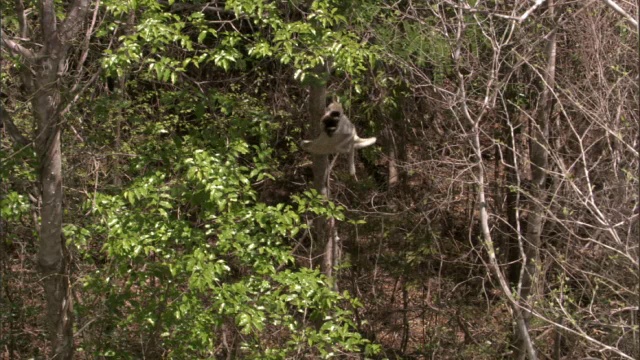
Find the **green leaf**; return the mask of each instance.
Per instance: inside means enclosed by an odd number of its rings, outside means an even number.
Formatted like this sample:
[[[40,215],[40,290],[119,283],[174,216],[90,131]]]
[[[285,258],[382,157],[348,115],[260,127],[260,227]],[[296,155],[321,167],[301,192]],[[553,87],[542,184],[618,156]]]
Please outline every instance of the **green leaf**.
[[[203,43],[208,33],[208,31],[206,30],[202,30],[204,31],[201,31],[197,39],[198,43]]]

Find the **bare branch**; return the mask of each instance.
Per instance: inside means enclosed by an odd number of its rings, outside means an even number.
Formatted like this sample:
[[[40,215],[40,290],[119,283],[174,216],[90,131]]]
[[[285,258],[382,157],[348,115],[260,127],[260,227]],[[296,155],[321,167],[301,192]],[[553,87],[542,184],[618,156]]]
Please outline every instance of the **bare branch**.
[[[89,9],[90,0],[75,0],[71,6],[67,17],[62,25],[61,32],[61,39],[63,43],[67,43],[69,39],[77,35]]]
[[[0,121],[6,129],[9,135],[18,146],[24,147],[29,146],[31,142],[28,138],[24,136],[15,124],[12,119],[9,113],[4,110],[4,106],[0,105]]]
[[[39,8],[40,21],[42,29],[44,36],[45,51],[50,46],[56,46],[59,42],[57,31],[57,24],[54,0],[43,0],[38,8]]]
[[[19,24],[20,32],[20,38],[27,38],[29,35],[29,29],[26,18],[27,14],[25,10],[24,4],[23,0],[15,0],[15,8]]]
[[[92,18],[91,23],[88,27],[85,34],[85,39],[83,43],[83,48],[82,53],[78,62],[78,70],[82,69],[82,68],[87,57],[89,52],[89,45],[92,34],[96,25],[98,12],[100,7],[100,0],[96,0],[95,6]]]
[[[179,2],[174,2],[171,6],[168,1],[160,0],[157,2],[165,6],[170,6],[170,10],[171,12],[190,11],[197,11],[212,15],[218,15],[221,13],[233,14],[233,11],[227,10],[223,7],[215,6],[217,2],[210,2],[203,4],[191,4]]]
[[[559,328],[576,335],[588,341],[601,347],[603,349],[600,351],[610,351],[616,354],[625,359],[635,359],[617,348],[606,344],[596,339],[589,335],[589,334],[579,327],[578,326],[576,330],[570,327],[554,321],[546,317],[542,314],[534,310],[528,308],[522,307],[523,310],[530,313],[540,319]],[[563,312],[565,312],[563,307]]]
[[[10,39],[8,35],[2,30],[0,30],[0,35],[2,39],[2,43],[10,50],[10,52],[16,55],[21,56],[30,62],[35,60],[36,56],[33,51],[25,47]]]
[[[505,19],[510,20],[519,20],[519,17],[512,16],[499,13],[494,11],[479,9],[476,6],[472,7],[467,3],[461,3],[454,1],[447,1],[447,4],[453,8],[458,9],[462,9],[467,12],[474,14],[478,13],[483,15],[496,17]],[[406,13],[402,15],[413,20],[420,22],[422,24],[426,23],[421,19],[419,19],[414,16]]]
[[[543,4],[545,0],[536,0],[535,4],[526,11],[525,12],[525,13],[518,18],[518,20],[520,23],[524,22],[529,15],[534,11],[541,5]]]
[[[602,0],[605,4],[624,17],[630,24],[634,26],[637,31],[638,29],[638,21],[630,15],[623,9],[614,1],[612,0]]]

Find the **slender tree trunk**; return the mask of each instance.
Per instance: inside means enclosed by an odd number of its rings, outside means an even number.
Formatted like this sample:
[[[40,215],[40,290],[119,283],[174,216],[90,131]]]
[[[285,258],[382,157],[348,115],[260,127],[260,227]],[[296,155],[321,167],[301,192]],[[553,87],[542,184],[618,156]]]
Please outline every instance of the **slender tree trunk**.
[[[72,307],[69,283],[68,255],[62,234],[63,200],[61,142],[61,132],[59,120],[60,91],[59,86],[59,71],[66,57],[66,47],[61,42],[56,30],[55,15],[44,1],[42,14],[43,18],[43,37],[50,40],[47,56],[37,63],[34,81],[37,88],[31,103],[37,124],[35,142],[39,163],[40,186],[42,201],[39,245],[38,250],[38,264],[47,305],[46,314],[46,323],[53,352],[51,356],[62,359],[69,359],[73,358]]]
[[[506,130],[508,133],[506,137],[508,146],[505,146],[506,159],[506,205],[506,209],[508,225],[508,229],[505,231],[506,235],[506,260],[509,265],[507,269],[509,281],[514,286],[518,283],[520,275],[521,265],[519,261],[520,255],[519,237],[521,236],[519,231],[520,227],[520,221],[518,211],[520,205],[519,180],[519,176],[517,172],[517,164],[515,131],[510,123]]]
[[[504,184],[503,188],[505,204],[504,210],[507,220],[505,225],[502,245],[504,260],[507,264],[506,271],[509,282],[512,286],[516,286],[520,278],[521,264],[519,260],[521,256],[522,234],[519,210],[521,206],[521,186],[518,162],[519,142],[521,131],[521,123],[519,119],[519,109],[512,105],[515,101],[518,91],[515,85],[509,85],[504,95],[506,106],[502,116],[504,120],[500,137],[504,144],[502,153],[504,158]],[[499,155],[495,160],[500,161]],[[496,163],[496,167],[501,166]]]
[[[309,118],[312,124],[311,130],[313,134],[317,134],[322,131],[320,118],[321,119],[324,113],[326,105],[326,85],[322,79],[315,79],[310,86],[309,109]],[[312,155],[314,180],[314,187],[321,195],[328,196],[328,155]],[[323,78],[323,68],[315,70],[318,77]]]
[[[637,268],[637,276],[638,282],[637,286],[638,292],[637,296],[638,302],[638,308],[635,312],[635,316],[634,339],[635,354],[636,358],[640,358],[640,332],[637,327],[640,326],[640,265]],[[637,206],[635,210],[636,214],[636,220],[635,224],[636,228],[636,234],[640,234],[640,221],[637,219],[640,218],[640,206]],[[640,72],[640,36],[638,36],[638,51],[639,59],[637,65],[638,72]],[[636,148],[639,154],[640,152],[640,131],[638,131],[638,138],[636,142]],[[639,21],[640,19],[640,0],[636,0],[636,4]],[[640,245],[637,248],[637,259],[640,260]],[[640,178],[640,166],[636,175]],[[638,81],[638,85],[640,88],[640,77],[637,77]],[[640,182],[638,185],[638,193],[640,193]],[[640,97],[635,100],[640,103]],[[640,117],[640,106],[639,108],[639,119]]]
[[[410,336],[409,308],[409,293],[408,289],[407,278],[403,276],[402,283],[402,306],[403,304],[402,313],[402,333],[400,349],[401,354],[406,354],[407,350],[408,343]]]
[[[53,90],[47,89],[50,85],[43,84],[32,102],[38,123],[36,147],[40,162],[40,176],[42,201],[40,234],[38,256],[38,263],[47,302],[46,321],[54,355],[61,359],[71,359],[73,355],[72,312],[72,303],[70,294],[68,260],[67,253],[62,235],[62,207],[63,195],[61,161],[60,129],[56,113],[58,94]]]
[[[546,187],[546,175],[548,159],[547,139],[549,135],[549,119],[552,114],[553,101],[552,90],[554,85],[555,71],[556,37],[556,31],[552,30],[547,42],[547,65],[544,75],[544,86],[535,121],[531,127],[532,137],[530,144],[530,158],[532,182],[530,193],[530,204],[525,233],[526,242],[525,247],[525,264],[521,279],[521,289],[520,296],[524,299],[535,294],[535,290],[539,267],[539,252],[544,215]],[[549,1],[549,7],[553,10],[553,1]]]
[[[23,61],[25,71],[21,72],[23,82],[32,99],[32,109],[37,125],[34,141],[39,162],[40,193],[42,201],[40,220],[38,251],[38,265],[46,302],[46,325],[51,346],[50,357],[64,360],[73,358],[73,311],[70,293],[69,268],[69,259],[62,233],[63,199],[60,115],[61,93],[61,80],[67,75],[68,55],[72,40],[79,34],[88,10],[90,0],[74,0],[67,6],[64,21],[59,20],[59,13],[53,0],[38,0],[39,38],[32,42],[42,44],[31,49],[22,45],[2,31],[2,41],[6,48]],[[19,20],[20,33],[23,37],[30,32],[24,7],[21,1],[16,1],[15,5]]]
[[[384,134],[384,143],[388,156],[388,185],[390,189],[394,189],[407,178],[399,169],[398,164],[406,160],[406,148],[404,139],[406,136],[406,130],[404,125],[405,119],[402,111],[402,107],[405,99],[401,97],[396,99],[397,103],[390,113],[390,122],[386,127]],[[406,184],[402,183],[403,187]]]
[[[490,266],[511,306],[515,322],[515,330],[522,346],[522,352],[519,357],[523,359],[526,355],[530,360],[536,360],[537,356],[531,339],[529,334],[528,325],[525,318],[525,313],[520,306],[520,300],[515,298],[510,286],[499,265],[496,257],[496,253],[489,226],[489,216],[487,208],[484,180],[485,176],[482,161],[482,153],[480,139],[480,132],[479,123],[475,122],[473,126],[471,144],[477,163],[475,172],[479,206],[479,219],[485,247],[488,253]]]
[[[524,265],[521,272],[520,289],[520,297],[531,304],[533,299],[537,295],[540,288],[540,250],[546,199],[546,185],[548,161],[548,148],[547,140],[549,136],[549,124],[553,109],[553,96],[552,91],[555,85],[556,43],[556,31],[554,27],[548,37],[546,53],[547,59],[547,65],[543,75],[544,87],[536,115],[535,122],[531,127],[530,158],[532,182],[529,203],[529,212],[526,223],[524,250]],[[548,4],[553,27],[555,25],[554,16],[554,0],[549,0]],[[518,345],[521,357],[524,357],[525,351],[521,338]],[[525,322],[529,324],[530,314],[525,311]]]
[[[388,163],[388,184],[389,188],[395,188],[399,181],[399,173],[397,163],[398,161],[397,146],[395,138],[395,132],[393,131],[391,126],[387,126],[384,132],[385,145],[387,149]]]
[[[314,224],[314,231],[317,239],[324,242],[324,248],[322,258],[322,272],[330,279],[332,279],[333,273],[333,269],[337,260],[338,237],[334,219],[319,217]],[[317,134],[322,131],[321,120],[324,113],[326,105],[326,83],[324,83],[325,71],[324,67],[319,65],[315,70],[316,79],[314,79],[310,86],[309,111],[309,118],[312,123],[312,133]],[[329,173],[329,163],[327,155],[312,155],[314,180],[313,183],[315,189],[322,195],[328,199],[330,195],[328,183]],[[335,280],[332,285],[335,286]]]

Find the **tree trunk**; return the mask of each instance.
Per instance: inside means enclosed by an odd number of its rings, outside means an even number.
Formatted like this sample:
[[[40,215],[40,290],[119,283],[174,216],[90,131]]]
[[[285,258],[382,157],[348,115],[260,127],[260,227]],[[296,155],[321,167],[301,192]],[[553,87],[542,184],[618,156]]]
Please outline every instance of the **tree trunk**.
[[[333,268],[335,264],[338,244],[337,232],[335,228],[335,219],[320,217],[314,223],[314,231],[316,239],[324,243],[324,248],[322,256],[322,271],[331,281],[333,274]],[[311,129],[313,134],[317,134],[322,131],[321,120],[324,113],[326,105],[326,84],[324,80],[324,66],[318,66],[315,70],[316,79],[314,79],[310,86],[309,109],[309,118],[312,123]],[[313,183],[314,187],[320,194],[328,199],[330,195],[328,186],[329,170],[329,163],[327,155],[312,155],[314,180]]]
[[[556,44],[556,31],[552,30],[547,43],[547,67],[544,74],[544,88],[538,109],[535,123],[531,126],[532,138],[530,145],[530,158],[532,183],[530,193],[530,204],[525,233],[525,264],[521,279],[521,289],[520,296],[524,299],[534,294],[538,274],[539,258],[539,250],[541,243],[541,235],[544,216],[544,204],[546,196],[546,175],[548,159],[547,139],[549,135],[549,117],[551,117],[553,104],[552,91],[554,84]],[[553,2],[549,1],[549,7],[553,9]]]
[[[524,265],[522,270],[519,291],[520,298],[532,304],[535,297],[538,293],[540,288],[540,250],[546,199],[546,188],[548,153],[549,122],[553,109],[553,96],[552,91],[555,84],[556,42],[556,30],[554,26],[548,37],[546,50],[547,62],[546,68],[543,74],[543,89],[535,120],[531,127],[532,134],[530,144],[531,186],[529,204],[529,212],[526,223],[524,250]],[[550,0],[548,4],[553,27],[554,25],[554,2]],[[517,345],[522,358],[525,351],[521,338]],[[528,326],[531,313],[525,312],[525,320]]]
[[[322,69],[317,69],[316,72],[317,76],[322,79],[315,79],[310,86],[309,109],[309,117],[312,124],[311,130],[313,134],[318,134],[322,131],[320,118],[321,119],[324,113],[326,105],[326,85],[323,80],[323,76]],[[321,195],[328,196],[328,155],[316,155],[312,155],[313,165],[314,182],[313,183],[314,187]]]
[[[638,329],[638,325],[640,325],[640,266],[637,266],[637,275],[638,303],[638,310],[635,311],[635,316],[634,339],[635,357],[640,359],[640,332]],[[636,234],[640,234],[640,221],[637,219],[640,218],[640,206],[636,206],[635,212],[636,218],[635,224],[636,230]],[[639,59],[637,65],[637,71],[640,71],[640,36],[638,36],[638,51]],[[636,146],[638,153],[640,153],[640,131],[638,131]],[[640,245],[636,249],[637,259],[640,260]],[[640,19],[640,0],[637,0],[636,3]],[[638,167],[636,175],[640,178],[640,167]],[[640,77],[637,77],[638,81],[638,85],[640,88]],[[640,106],[638,110],[640,118]],[[638,190],[640,193],[640,183]],[[636,101],[640,101],[640,99],[636,99]]]
[[[61,359],[71,359],[73,355],[72,312],[72,300],[70,295],[69,280],[68,258],[62,233],[62,206],[63,194],[61,164],[60,128],[56,114],[56,109],[59,95],[42,83],[33,101],[33,107],[38,123],[36,147],[40,163],[40,177],[42,202],[40,234],[38,256],[38,263],[47,302],[46,321],[54,356]]]
[[[517,143],[516,139],[519,132],[518,126],[513,124],[513,121],[509,120],[505,127],[506,134],[505,138],[507,146],[505,146],[505,175],[506,187],[505,205],[507,217],[508,227],[505,231],[506,241],[505,247],[506,257],[506,261],[509,265],[507,271],[510,284],[514,286],[519,282],[521,267],[519,260],[521,251],[520,246],[521,240],[520,219],[518,210],[520,206],[520,182],[517,165]]]
[[[522,150],[519,145],[521,137],[522,122],[520,120],[520,109],[514,105],[520,92],[517,84],[524,79],[517,76],[515,82],[507,85],[505,89],[502,101],[506,104],[501,113],[502,122],[499,137],[504,145],[496,149],[501,150],[496,156],[496,168],[503,166],[504,183],[501,189],[502,193],[496,203],[501,204],[504,196],[504,213],[508,222],[503,224],[501,245],[502,255],[501,260],[508,264],[505,271],[511,286],[515,287],[519,282],[522,265],[520,261],[522,250],[522,233],[520,215],[521,203],[521,174],[519,164],[519,155]],[[514,70],[507,66],[502,73],[507,74]]]
[[[397,146],[395,139],[395,133],[392,129],[391,126],[387,126],[384,132],[384,136],[385,144],[387,149],[388,163],[388,184],[389,188],[395,188],[399,181]]]
[[[406,120],[403,111],[403,106],[405,106],[405,99],[402,94],[396,99],[397,103],[391,111],[390,116],[391,124],[387,126],[386,133],[386,144],[389,159],[388,166],[388,186],[395,191],[406,192],[407,176],[406,172],[400,170],[407,160],[406,139],[408,135],[406,127]],[[406,91],[406,86],[401,85],[399,93]]]
[[[473,124],[471,144],[477,163],[475,172],[479,206],[479,219],[485,247],[489,257],[489,262],[502,290],[510,303],[515,321],[515,331],[519,339],[519,346],[523,346],[519,358],[529,357],[529,360],[536,360],[537,356],[531,339],[529,333],[529,327],[525,317],[526,312],[521,309],[520,301],[513,296],[511,289],[499,265],[496,257],[496,253],[490,230],[484,182],[485,181],[484,168],[482,162],[482,152],[481,147],[479,122]]]
[[[21,59],[26,70],[21,73],[23,82],[32,100],[32,109],[37,125],[34,141],[39,162],[40,193],[42,201],[40,220],[38,251],[38,265],[46,302],[46,325],[51,346],[50,357],[64,360],[73,358],[73,313],[69,282],[69,257],[62,234],[63,198],[60,114],[61,94],[61,80],[67,75],[68,55],[71,42],[79,33],[89,8],[89,0],[74,0],[67,8],[65,20],[60,23],[54,0],[42,0],[38,2],[39,38],[34,43],[44,44],[30,49],[17,42],[2,31],[2,41],[6,48]],[[19,20],[20,34],[24,35],[31,33],[22,2],[15,2]]]

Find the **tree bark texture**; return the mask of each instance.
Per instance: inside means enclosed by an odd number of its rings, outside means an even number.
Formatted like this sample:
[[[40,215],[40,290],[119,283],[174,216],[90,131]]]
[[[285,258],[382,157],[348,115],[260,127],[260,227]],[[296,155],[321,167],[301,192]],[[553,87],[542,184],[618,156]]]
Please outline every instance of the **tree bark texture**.
[[[405,191],[407,179],[406,172],[400,170],[407,160],[406,143],[405,139],[407,136],[406,122],[402,108],[405,102],[404,95],[397,99],[398,104],[392,110],[390,114],[391,124],[387,126],[385,139],[388,156],[388,187],[396,189],[400,184],[400,191]],[[407,90],[402,87],[402,91]]]
[[[513,124],[505,124],[506,132],[506,137],[505,156],[506,167],[505,172],[506,190],[505,203],[508,227],[505,232],[506,236],[506,245],[505,247],[507,264],[510,264],[508,268],[508,277],[511,284],[515,286],[519,281],[521,269],[520,258],[520,220],[518,212],[520,204],[520,194],[517,189],[521,186],[517,166],[516,148],[517,144],[516,137],[519,130],[515,130]]]
[[[503,97],[506,104],[501,115],[503,119],[502,130],[499,136],[504,145],[500,154],[495,156],[497,161],[504,161],[504,184],[502,188],[504,199],[504,211],[507,221],[504,227],[501,246],[503,253],[502,260],[507,264],[506,273],[510,284],[514,287],[519,283],[522,265],[520,261],[522,250],[522,233],[520,217],[521,199],[522,194],[520,192],[521,180],[518,154],[523,151],[519,145],[522,134],[522,124],[520,120],[520,109],[515,105],[519,92],[516,85],[508,85]],[[512,68],[507,68],[504,73],[512,72]],[[503,165],[496,164],[496,168]],[[503,200],[499,199],[499,203]]]
[[[388,157],[388,165],[387,163],[388,171],[388,185],[390,189],[396,187],[399,181],[397,146],[395,139],[395,134],[390,125],[386,127],[383,138],[386,146]]]
[[[57,110],[60,103],[60,95],[57,86],[58,79],[57,72],[61,54],[61,44],[52,44],[51,56],[43,58],[38,64],[35,78],[36,92],[33,97],[32,106],[37,124],[35,140],[40,169],[39,174],[42,202],[39,246],[38,251],[38,265],[44,289],[47,306],[46,315],[47,327],[54,356],[69,360],[73,357],[72,308],[69,284],[68,262],[64,241],[62,237],[63,196],[62,177],[61,134]],[[50,27],[43,27],[45,38],[50,37],[45,31],[55,29],[55,23]],[[43,13],[43,20],[48,18]]]
[[[324,274],[331,280],[333,274],[332,271],[335,264],[336,240],[334,219],[319,217],[314,221],[314,227],[315,237],[324,244],[321,267]],[[320,120],[324,113],[326,105],[326,85],[324,81],[324,66],[318,66],[315,71],[317,77],[310,86],[309,109],[309,118],[312,124],[311,129],[313,134],[319,134],[322,130],[322,125]],[[328,199],[329,195],[328,181],[329,175],[329,163],[327,155],[312,155],[314,180],[313,185],[317,192]]]
[[[638,282],[637,286],[638,292],[638,307],[635,313],[635,322],[636,326],[634,329],[634,340],[635,354],[636,358],[640,358],[640,332],[638,329],[638,325],[640,325],[640,265],[637,268],[637,276]],[[635,224],[636,230],[636,234],[640,234],[640,213],[640,206],[637,206],[635,210],[636,219]],[[637,65],[637,71],[640,72],[640,36],[638,36],[638,48],[637,46],[639,58]],[[640,153],[640,132],[639,130],[636,145],[637,152]],[[640,0],[636,0],[636,4],[638,9],[638,16],[640,19]],[[637,261],[640,261],[640,245],[637,248]],[[640,166],[636,175],[640,178]],[[638,77],[638,85],[640,88],[640,77]],[[640,193],[640,182],[637,191]],[[640,102],[640,97],[635,100]],[[640,107],[639,109],[639,118],[640,116]]]
[[[548,0],[548,6],[553,28],[548,36],[546,44],[546,53],[547,63],[543,75],[543,89],[535,119],[531,126],[530,155],[531,177],[531,186],[529,204],[529,212],[526,222],[524,249],[524,265],[521,271],[520,286],[520,298],[531,304],[538,293],[542,284],[540,284],[540,248],[542,244],[541,236],[543,229],[547,194],[546,185],[548,162],[548,149],[549,125],[553,110],[553,89],[555,85],[556,50],[556,31],[554,17],[554,1]],[[521,338],[519,339],[518,348],[522,358],[526,352]],[[530,319],[530,313],[524,312],[527,325]]]
[[[40,234],[38,254],[38,263],[47,302],[47,326],[54,354],[63,359],[69,359],[73,357],[72,306],[69,283],[68,258],[62,233],[63,197],[61,159],[60,126],[55,111],[58,100],[54,91],[50,91],[40,88],[33,101],[33,106],[38,122],[36,143],[37,153],[40,160],[40,176],[42,201]]]
[[[42,205],[40,215],[40,229],[37,259],[46,302],[46,324],[51,346],[50,357],[57,359],[73,359],[73,312],[70,292],[69,269],[69,261],[62,233],[63,201],[60,113],[61,106],[61,85],[67,71],[68,55],[72,40],[79,33],[87,13],[90,0],[74,0],[69,6],[64,21],[59,23],[54,0],[42,0],[38,3],[39,35],[42,48],[28,49],[10,38],[2,31],[2,42],[13,54],[20,57],[28,71],[24,71],[22,77],[26,89],[30,92],[32,109],[37,125],[34,141],[39,162],[39,176]],[[21,1],[16,1],[21,36],[30,33]]]
[[[522,348],[519,358],[523,358],[526,356],[531,360],[536,360],[537,356],[529,332],[529,327],[525,317],[525,312],[521,308],[518,300],[514,298],[509,285],[498,263],[489,225],[489,215],[487,209],[487,203],[484,183],[485,179],[484,168],[482,162],[482,150],[480,139],[480,132],[479,123],[475,122],[473,126],[471,143],[474,155],[478,162],[476,168],[475,172],[479,206],[479,217],[481,229],[483,237],[490,261],[489,262],[494,273],[503,291],[508,299],[512,309],[515,322],[515,332],[519,339],[519,344]]]
[[[318,79],[313,82],[310,87],[309,108],[309,117],[312,125],[311,129],[313,134],[318,134],[322,129],[321,122],[320,120],[324,113],[326,105],[326,84],[322,81]],[[312,157],[313,163],[314,187],[321,195],[328,196],[327,180],[328,180],[328,155],[317,155],[313,154]],[[317,70],[317,76],[322,78],[322,70]]]
[[[539,263],[539,252],[544,215],[548,158],[549,119],[552,115],[553,105],[553,89],[555,80],[556,46],[556,31],[554,28],[548,37],[546,53],[547,57],[547,65],[543,77],[544,88],[540,100],[535,121],[531,126],[530,156],[531,176],[530,204],[525,233],[525,262],[521,277],[521,290],[520,295],[524,300],[535,293],[536,281],[538,277]],[[549,8],[553,17],[553,1],[549,1]]]

